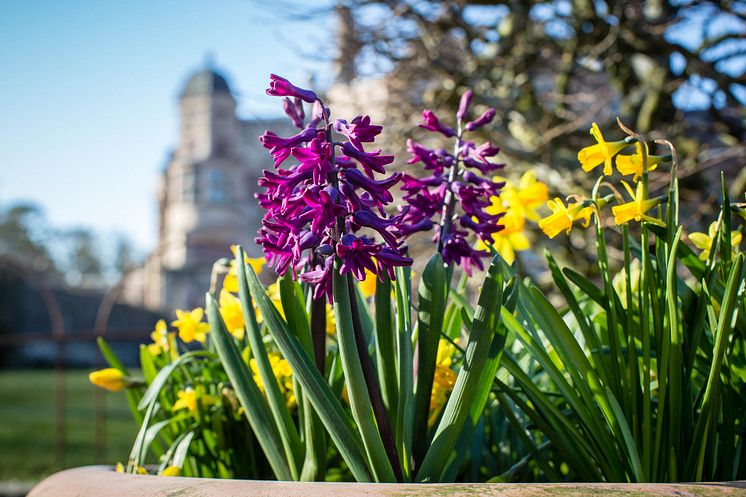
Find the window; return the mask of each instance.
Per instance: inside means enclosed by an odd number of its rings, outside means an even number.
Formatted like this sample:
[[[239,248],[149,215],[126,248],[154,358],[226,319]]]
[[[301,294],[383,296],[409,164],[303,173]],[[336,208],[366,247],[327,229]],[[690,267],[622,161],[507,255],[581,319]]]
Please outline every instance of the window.
[[[192,171],[186,171],[181,177],[181,200],[186,203],[194,203],[196,198],[197,192],[197,183],[195,171],[191,170]]]
[[[218,169],[213,169],[209,171],[208,178],[208,194],[207,199],[209,203],[227,203],[231,201],[230,189],[230,184],[228,176],[225,171]]]

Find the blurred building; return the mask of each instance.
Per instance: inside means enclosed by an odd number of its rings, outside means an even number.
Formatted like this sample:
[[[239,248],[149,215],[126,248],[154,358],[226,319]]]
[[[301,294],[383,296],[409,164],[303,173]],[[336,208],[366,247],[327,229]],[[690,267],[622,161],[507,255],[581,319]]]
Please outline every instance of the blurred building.
[[[159,212],[159,229],[157,246],[143,267],[132,272],[127,279],[124,298],[129,303],[152,309],[169,311],[178,308],[190,308],[204,305],[204,294],[209,288],[212,266],[217,259],[230,256],[230,244],[240,244],[258,255],[259,249],[253,244],[262,216],[254,196],[261,170],[272,166],[271,160],[257,138],[266,130],[271,129],[281,135],[289,135],[295,132],[287,119],[243,120],[236,115],[236,100],[225,77],[212,68],[206,68],[190,75],[179,96],[180,124],[178,142],[159,178],[157,193]]]

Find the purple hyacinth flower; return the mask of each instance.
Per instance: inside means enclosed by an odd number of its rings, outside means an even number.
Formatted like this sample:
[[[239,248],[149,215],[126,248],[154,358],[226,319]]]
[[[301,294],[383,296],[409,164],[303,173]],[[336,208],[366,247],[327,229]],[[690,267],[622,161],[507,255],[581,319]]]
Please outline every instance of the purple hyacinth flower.
[[[497,223],[497,220],[492,219],[488,219],[482,222],[475,222],[470,215],[464,215],[459,218],[459,222],[462,227],[469,229],[476,233],[482,240],[489,239],[491,234],[501,231],[505,227]]]
[[[266,258],[269,264],[273,266],[278,274],[284,275],[293,258],[292,250],[288,243],[289,238],[287,233],[275,233],[263,228],[259,232],[260,236],[256,238],[256,242],[262,246]]]
[[[398,247],[400,243],[397,238],[399,234],[397,226],[403,217],[401,214],[389,219],[380,218],[370,211],[361,210],[354,213],[353,220],[358,225],[370,228],[378,232],[391,247]]]
[[[301,121],[303,121],[305,117],[305,113],[302,99],[295,97],[294,102],[296,109],[297,114]]]
[[[431,230],[434,224],[430,218],[424,218],[416,222],[408,223],[403,223],[399,224],[398,228],[400,232],[403,236],[408,236],[416,232],[425,231]]]
[[[350,122],[340,120],[335,123],[336,130],[347,139],[342,143],[337,143],[328,135],[330,114],[313,92],[295,87],[286,80],[273,75],[268,94],[289,97],[284,100],[285,111],[296,126],[302,126],[304,119],[303,102],[313,102],[310,122],[299,134],[286,138],[267,131],[260,140],[274,157],[276,171],[265,171],[259,183],[265,190],[255,196],[265,212],[257,241],[263,248],[269,264],[283,275],[291,268],[293,275],[313,286],[313,298],[318,299],[324,296],[331,300],[334,259],[339,256],[343,261],[345,271],[359,278],[365,277],[365,270],[381,271],[373,258],[381,249],[388,248],[401,256],[394,248],[401,246],[397,226],[408,213],[405,209],[398,217],[386,219],[384,206],[394,200],[389,190],[400,180],[400,173],[376,180],[375,173],[385,174],[384,166],[393,162],[393,157],[382,155],[380,150],[366,152],[362,145],[373,141],[383,128],[372,124],[367,116],[358,116]],[[364,228],[380,232],[385,243],[378,243],[372,238],[351,234]],[[298,162],[283,169],[278,168],[291,154]],[[404,263],[384,255],[383,259],[400,264]],[[374,212],[375,208],[380,212],[381,219]]]
[[[340,274],[345,274],[351,272],[355,278],[361,281],[365,279],[365,271],[366,269],[374,273],[376,272],[376,265],[372,259],[380,249],[380,245],[376,244],[370,239],[349,234],[345,234],[337,245],[337,254],[340,258],[342,262],[340,269]]]
[[[294,103],[287,97],[285,97],[283,103],[283,109],[286,114],[292,121],[294,126],[300,129],[303,129],[303,111],[302,104],[299,106]],[[297,98],[296,102],[300,100]]]
[[[330,110],[324,107],[322,103],[318,99],[313,105],[311,116],[311,120],[309,122],[308,127],[312,128],[316,128],[322,121],[329,118],[330,114]]]
[[[349,125],[344,119],[338,119],[334,124],[334,130],[338,133],[347,137],[352,144],[359,150],[363,150],[362,142],[373,142],[376,136],[381,133],[383,127],[378,125],[370,125],[371,120],[369,116],[356,116]]]
[[[329,186],[322,189],[317,186],[312,186],[303,193],[303,198],[309,209],[298,217],[299,219],[311,222],[311,231],[320,237],[326,227],[334,224],[337,218],[345,215],[347,211],[342,205],[338,203],[339,196],[339,192],[336,188]]]
[[[305,170],[311,170],[313,175],[313,180],[315,184],[323,184],[327,179],[329,174],[335,171],[331,162],[332,150],[332,146],[321,135],[311,141],[307,147],[296,147],[291,150],[291,154],[301,163],[300,169]]]
[[[480,270],[484,269],[481,259],[487,253],[478,251],[472,248],[466,239],[466,233],[454,228],[445,235],[443,241],[443,256],[445,264],[449,265],[453,263],[459,264],[470,277],[472,274],[472,265],[477,266]]]
[[[447,180],[441,175],[433,175],[421,178],[416,178],[405,173],[402,177],[402,181],[403,185],[401,189],[408,192],[415,192],[420,190],[425,187],[437,187],[444,183]]]
[[[313,298],[318,300],[325,296],[328,302],[332,303],[332,293],[333,257],[328,257],[323,260],[323,265],[317,264],[313,270],[304,272],[299,276],[301,280],[313,286],[314,287]]]
[[[345,142],[342,146],[342,151],[346,156],[359,162],[368,176],[372,177],[374,176],[373,171],[384,174],[385,170],[384,166],[393,162],[395,156],[387,155],[380,155],[381,153],[380,149],[377,149],[371,152],[364,152],[355,148],[351,143]]]
[[[292,252],[294,257],[299,260],[303,251],[314,247],[318,246],[321,238],[310,230],[302,232],[300,236],[295,236],[295,243],[292,248]]]
[[[431,150],[408,138],[407,143],[407,150],[411,153],[411,157],[406,163],[413,164],[421,161],[426,169],[433,171],[434,175],[442,173],[444,169],[450,167],[454,162],[453,156],[443,149]]]
[[[268,192],[270,197],[278,196],[283,197],[289,196],[300,182],[313,178],[312,177],[314,171],[308,170],[279,170],[275,173],[270,171],[265,170],[263,175],[258,181],[259,186],[263,186],[268,188]]]
[[[401,252],[388,247],[383,247],[376,255],[376,259],[377,271],[379,280],[383,281],[383,274],[385,270],[391,280],[395,279],[394,267],[402,267],[411,266],[414,261],[410,258],[402,255],[406,247],[401,247]]]
[[[468,122],[465,126],[466,131],[473,131],[478,129],[489,123],[495,118],[496,112],[494,108],[488,108],[483,114],[473,121]]]
[[[299,98],[308,103],[312,103],[318,99],[317,95],[312,91],[299,88],[292,84],[286,79],[271,73],[270,78],[270,86],[266,91],[267,95],[274,96],[283,96]]]
[[[380,180],[374,180],[362,173],[356,169],[348,169],[340,172],[339,177],[340,183],[347,182],[366,191],[380,204],[386,204],[393,201],[393,197],[389,190],[399,181],[402,175],[398,173],[393,174],[387,178]]]
[[[467,113],[471,103],[473,95],[473,93],[471,90],[467,90],[462,96],[460,100],[459,107],[457,113],[457,119],[462,122]]]
[[[270,131],[266,131],[260,138],[263,147],[269,149],[274,159],[274,164],[276,168],[290,155],[292,148],[300,145],[313,139],[317,134],[317,130],[308,128],[297,134],[287,138],[283,138]]]
[[[423,122],[418,124],[419,127],[430,130],[431,131],[440,133],[449,138],[455,136],[455,132],[453,129],[442,124],[434,113],[427,109],[423,111],[422,116]]]

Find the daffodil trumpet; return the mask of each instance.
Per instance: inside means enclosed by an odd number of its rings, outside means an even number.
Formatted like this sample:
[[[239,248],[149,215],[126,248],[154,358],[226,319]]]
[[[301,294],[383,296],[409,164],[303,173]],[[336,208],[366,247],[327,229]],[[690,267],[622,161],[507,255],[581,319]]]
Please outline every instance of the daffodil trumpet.
[[[622,180],[622,184],[633,199],[629,202],[617,205],[612,208],[612,212],[614,216],[615,224],[622,225],[630,221],[645,221],[662,227],[666,227],[666,222],[648,215],[647,212],[654,207],[666,201],[668,196],[661,196],[653,198],[646,198],[645,193],[644,182],[638,182],[635,190],[626,182]]]
[[[628,136],[623,139],[611,142],[606,141],[598,125],[594,122],[590,130],[590,133],[598,143],[584,148],[579,151],[577,156],[582,168],[585,172],[589,172],[593,170],[598,166],[603,165],[603,175],[609,176],[613,173],[612,162],[615,156],[621,152],[627,146],[637,142],[637,138],[633,136]]]

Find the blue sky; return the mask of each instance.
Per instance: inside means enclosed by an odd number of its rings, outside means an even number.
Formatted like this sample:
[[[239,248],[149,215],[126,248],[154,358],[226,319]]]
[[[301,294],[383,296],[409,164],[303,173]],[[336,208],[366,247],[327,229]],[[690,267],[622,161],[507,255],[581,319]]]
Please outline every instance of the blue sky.
[[[41,204],[52,224],[67,227],[84,224],[103,234],[126,233],[142,251],[152,247],[156,238],[156,206],[154,193],[157,175],[177,135],[177,96],[189,73],[202,67],[208,54],[212,54],[216,67],[226,74],[239,99],[239,114],[244,117],[276,115],[278,101],[263,94],[271,71],[302,81],[311,73],[325,73],[326,62],[306,59],[300,52],[309,51],[330,55],[323,46],[315,47],[325,35],[318,23],[284,23],[254,2],[234,0],[217,2],[197,1],[111,1],[79,0],[75,2],[3,0],[0,5],[0,206],[26,199]]]

